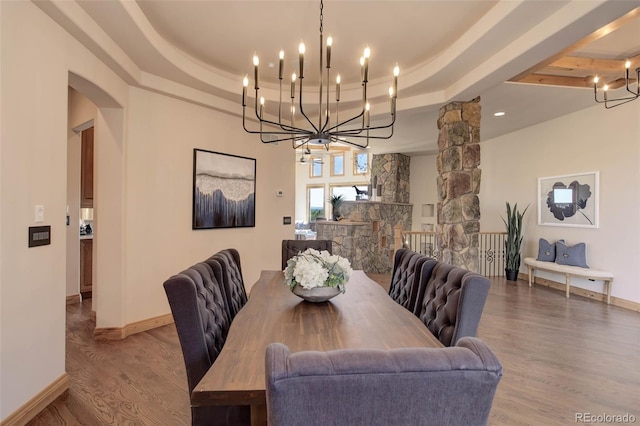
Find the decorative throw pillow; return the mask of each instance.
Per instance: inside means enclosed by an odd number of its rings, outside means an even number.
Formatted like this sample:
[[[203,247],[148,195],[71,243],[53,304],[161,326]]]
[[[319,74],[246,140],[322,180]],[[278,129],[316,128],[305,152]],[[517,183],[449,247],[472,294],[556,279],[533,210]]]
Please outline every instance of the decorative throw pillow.
[[[539,238],[539,246],[537,260],[541,261],[552,262],[556,261],[556,247],[555,243],[549,243],[545,238]]]
[[[561,265],[576,266],[584,268],[590,268],[586,263],[586,247],[585,243],[579,243],[572,246],[568,246],[561,240],[556,243],[556,263]]]

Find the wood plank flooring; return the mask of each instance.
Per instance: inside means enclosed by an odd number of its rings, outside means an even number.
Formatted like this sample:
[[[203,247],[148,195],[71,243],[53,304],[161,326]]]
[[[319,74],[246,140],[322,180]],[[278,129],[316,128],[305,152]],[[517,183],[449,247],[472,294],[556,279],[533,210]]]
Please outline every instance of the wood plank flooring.
[[[537,285],[530,289],[524,281],[513,283],[494,277],[477,335],[495,351],[503,366],[503,377],[499,385],[489,420],[489,425],[564,425],[576,423],[576,413],[617,415],[632,414],[640,424],[640,313],[573,295],[568,301],[562,292]],[[29,425],[185,425],[191,424],[184,366],[175,327],[168,325],[114,342],[94,341],[89,301],[67,307],[67,370],[72,388],[29,423]],[[373,276],[379,283],[388,288],[389,276]]]

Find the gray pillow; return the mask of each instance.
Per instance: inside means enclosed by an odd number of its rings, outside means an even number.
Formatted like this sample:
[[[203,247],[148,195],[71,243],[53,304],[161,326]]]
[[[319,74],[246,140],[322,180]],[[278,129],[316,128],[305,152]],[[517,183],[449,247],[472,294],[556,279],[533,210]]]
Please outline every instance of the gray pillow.
[[[556,261],[556,247],[555,243],[549,243],[545,238],[539,238],[539,246],[537,260],[541,261],[552,262]]]
[[[586,263],[586,247],[585,243],[579,243],[572,246],[568,246],[562,241],[558,241],[556,244],[556,263],[561,265],[576,266],[584,268],[590,268]]]

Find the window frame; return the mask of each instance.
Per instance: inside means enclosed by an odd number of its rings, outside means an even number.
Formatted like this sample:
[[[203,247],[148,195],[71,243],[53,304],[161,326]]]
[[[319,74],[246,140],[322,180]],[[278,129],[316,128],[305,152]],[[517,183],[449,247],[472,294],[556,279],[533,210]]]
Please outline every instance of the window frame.
[[[306,193],[305,208],[306,212],[307,222],[315,222],[317,219],[312,219],[311,202],[311,190],[316,189],[322,189],[322,207],[321,214],[315,217],[325,217],[326,219],[327,208],[325,200],[326,200],[326,189],[324,184],[306,184]]]
[[[340,152],[338,153],[332,153],[330,156],[330,176],[345,176],[345,157],[344,152]],[[335,169],[336,169],[336,159],[339,159],[337,158],[342,158],[342,171],[341,173],[337,173]]]
[[[365,175],[369,173],[369,157],[368,152],[362,151],[355,151],[353,154],[353,175]],[[359,171],[358,164],[358,157],[364,155],[366,159],[364,171]]]

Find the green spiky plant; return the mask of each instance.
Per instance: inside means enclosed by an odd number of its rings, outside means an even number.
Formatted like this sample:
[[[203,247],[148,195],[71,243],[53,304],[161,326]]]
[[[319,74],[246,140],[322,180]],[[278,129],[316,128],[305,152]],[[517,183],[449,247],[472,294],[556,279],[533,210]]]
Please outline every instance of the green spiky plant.
[[[505,224],[507,234],[504,245],[505,251],[505,269],[508,271],[515,271],[516,275],[520,265],[520,250],[523,237],[522,232],[523,218],[529,206],[528,206],[520,213],[518,210],[517,203],[511,208],[510,203],[506,201],[507,219],[501,218]]]
[[[338,220],[339,214],[339,208],[342,204],[344,201],[344,197],[343,193],[338,195],[334,194],[329,199],[330,204],[331,202],[332,210],[332,215],[334,220]]]

